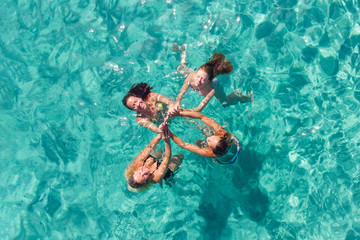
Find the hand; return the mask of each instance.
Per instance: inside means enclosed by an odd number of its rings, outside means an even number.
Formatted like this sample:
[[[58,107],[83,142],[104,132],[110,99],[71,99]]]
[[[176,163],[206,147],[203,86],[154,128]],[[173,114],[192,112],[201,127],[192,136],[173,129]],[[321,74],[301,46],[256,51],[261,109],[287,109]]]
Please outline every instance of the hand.
[[[166,140],[168,140],[170,137],[170,133],[171,133],[169,129],[168,124],[165,122],[161,124],[161,128],[162,132],[161,134],[163,139]]]
[[[167,113],[166,119],[173,117],[178,115],[180,110],[181,110],[180,105],[179,103],[175,103],[175,104],[169,106],[169,109]]]
[[[160,124],[158,128],[160,131],[160,132],[158,133],[163,134],[166,123],[167,125],[166,118],[163,123]]]

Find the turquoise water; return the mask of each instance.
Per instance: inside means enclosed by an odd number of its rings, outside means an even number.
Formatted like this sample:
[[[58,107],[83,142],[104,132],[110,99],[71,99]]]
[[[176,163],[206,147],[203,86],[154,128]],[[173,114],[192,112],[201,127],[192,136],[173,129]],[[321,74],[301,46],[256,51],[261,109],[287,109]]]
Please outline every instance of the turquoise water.
[[[180,0],[176,1],[134,0],[123,1],[109,0],[13,1],[5,0],[0,2],[0,170],[0,235],[2,239],[324,239],[360,239],[360,134],[359,112],[360,90],[360,49],[359,1],[292,0],[264,1],[225,0],[221,1]],[[134,113],[122,106],[121,99],[133,83],[145,81],[154,86],[153,90],[174,99],[184,80],[176,71],[180,56],[171,52],[172,42],[188,43],[188,65],[197,69],[215,50],[223,52],[234,65],[234,71],[228,76],[219,78],[228,93],[237,88],[245,92],[254,90],[255,102],[223,108],[215,98],[203,111],[237,135],[244,145],[240,158],[234,165],[224,166],[188,152],[173,186],[155,186],[142,194],[127,192],[124,171],[127,165],[155,135],[135,122]],[[186,130],[183,119],[174,119],[170,129],[191,142],[203,136],[195,129]],[[190,107],[201,98],[191,91],[182,103]],[[181,150],[173,144],[173,153]]]

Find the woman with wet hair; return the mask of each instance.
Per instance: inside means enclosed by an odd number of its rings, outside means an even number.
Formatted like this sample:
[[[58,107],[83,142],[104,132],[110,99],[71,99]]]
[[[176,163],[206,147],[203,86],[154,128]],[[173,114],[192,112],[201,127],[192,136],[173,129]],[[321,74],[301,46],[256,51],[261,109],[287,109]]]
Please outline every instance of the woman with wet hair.
[[[168,98],[158,93],[151,92],[152,87],[151,87],[146,83],[142,82],[142,83],[135,84],[131,87],[129,91],[124,97],[122,102],[129,110],[137,111],[137,115],[136,120],[140,125],[145,127],[156,133],[160,134],[161,132],[160,128],[155,125],[163,121],[166,116],[166,108],[165,104],[170,108],[174,106],[174,102]],[[172,110],[172,112],[176,112],[176,110]]]
[[[162,178],[165,180],[171,178],[182,162],[184,156],[181,152],[171,158],[170,134],[167,123],[164,123],[161,128],[162,133],[153,138],[144,150],[136,157],[134,161],[130,163],[125,172],[125,177],[127,181],[128,190],[135,192],[141,192],[149,188],[149,185],[160,182]],[[161,151],[154,151],[155,148],[160,141],[163,137],[165,144],[165,153],[163,157]]]
[[[226,59],[225,55],[215,52],[211,58],[196,71],[188,67],[186,61],[186,44],[180,46],[174,43],[173,47],[173,51],[181,51],[181,63],[177,69],[180,74],[187,76],[181,89],[176,99],[174,109],[180,108],[180,103],[184,95],[188,91],[189,87],[204,97],[200,104],[195,109],[188,109],[191,111],[201,112],[203,109],[214,95],[224,106],[234,105],[239,102],[244,103],[253,101],[253,94],[252,90],[248,95],[245,95],[238,90],[234,91],[227,96],[222,86],[221,86],[216,78],[217,76],[231,73],[233,69],[232,63]],[[170,115],[174,113],[169,112]]]
[[[206,139],[206,143],[201,146],[185,142],[170,131],[170,136],[173,141],[180,147],[187,150],[205,157],[212,157],[217,162],[223,164],[230,164],[234,163],[237,159],[239,153],[242,148],[242,146],[238,139],[232,134],[228,132],[219,124],[212,119],[206,116],[199,112],[181,111],[176,115],[179,116],[187,117],[201,120],[204,124],[211,128],[212,134],[208,134],[208,136]]]

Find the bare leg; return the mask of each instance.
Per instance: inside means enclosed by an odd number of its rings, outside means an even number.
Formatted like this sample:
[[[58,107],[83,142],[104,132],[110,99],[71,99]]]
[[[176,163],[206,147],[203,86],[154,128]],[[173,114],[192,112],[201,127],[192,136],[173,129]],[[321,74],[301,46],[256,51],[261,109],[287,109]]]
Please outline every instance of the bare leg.
[[[168,164],[168,169],[169,169],[173,172],[174,172],[178,169],[181,164],[183,159],[184,159],[184,155],[180,152],[179,153],[171,157],[171,158]]]
[[[176,43],[174,43],[172,49],[173,52],[176,52],[181,51],[180,57],[181,59],[180,64],[177,68],[177,70],[181,75],[186,76],[190,73],[194,71],[194,70],[188,67],[187,66],[186,58],[187,54],[187,44],[184,44],[180,46]]]
[[[152,156],[156,159],[161,159],[163,152],[163,150],[161,149],[157,149],[159,150],[153,150],[151,153]]]
[[[177,43],[173,43],[172,50],[174,52],[180,51],[181,50],[179,45]]]
[[[187,44],[184,44],[180,46],[176,43],[173,43],[172,51],[175,52],[181,51],[180,58],[181,56],[181,60],[180,64],[184,64],[185,65],[187,64],[186,60],[186,56]]]
[[[226,105],[224,106],[234,105],[239,102],[242,103],[250,102],[253,103],[253,92],[252,90],[249,94],[245,95],[238,90],[235,91],[227,96],[226,97]]]
[[[181,63],[182,65],[186,65],[187,64],[186,60],[187,52],[187,44],[183,44],[181,47],[181,55],[180,53]]]

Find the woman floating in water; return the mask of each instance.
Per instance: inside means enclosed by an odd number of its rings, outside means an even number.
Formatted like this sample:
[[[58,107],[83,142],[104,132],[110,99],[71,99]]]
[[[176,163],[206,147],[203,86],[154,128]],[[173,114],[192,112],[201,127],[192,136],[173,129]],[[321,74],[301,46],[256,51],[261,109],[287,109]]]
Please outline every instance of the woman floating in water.
[[[131,110],[137,111],[137,116],[136,120],[140,125],[145,127],[156,133],[160,134],[161,132],[160,128],[155,125],[155,123],[161,123],[166,113],[163,104],[167,104],[170,109],[174,106],[174,102],[168,98],[162,95],[157,93],[151,92],[152,87],[151,87],[146,83],[140,83],[138,84],[134,84],[129,91],[123,98],[123,104]],[[171,111],[176,113],[176,109]]]
[[[202,148],[197,145],[187,143],[182,140],[178,137],[172,133],[170,133],[170,136],[175,143],[180,147],[187,150],[205,157],[214,157],[215,161],[222,164],[230,164],[234,163],[237,159],[239,151],[242,149],[242,146],[238,139],[232,134],[227,132],[223,127],[213,120],[199,112],[180,111],[177,115],[178,116],[188,117],[192,118],[199,119],[214,131],[214,134],[206,138],[207,146]]]
[[[186,43],[180,47],[178,44],[174,43],[172,51],[181,51],[181,63],[177,69],[182,75],[187,76],[178,96],[176,100],[175,107],[176,109],[180,107],[180,103],[184,95],[188,89],[190,87],[204,97],[198,107],[193,109],[188,109],[191,111],[195,111],[200,112],[207,104],[214,95],[225,106],[233,105],[239,102],[244,103],[253,101],[253,94],[252,90],[247,96],[237,90],[228,95],[227,96],[216,78],[219,75],[228,74],[232,71],[233,67],[230,61],[225,61],[225,56],[221,53],[216,53],[204,64],[196,71],[186,66]]]
[[[136,157],[134,161],[130,163],[125,172],[125,177],[128,181],[127,184],[130,191],[136,192],[140,192],[145,190],[149,187],[151,183],[158,183],[162,179],[167,179],[173,175],[180,165],[184,157],[182,153],[179,153],[171,158],[170,132],[166,123],[164,123],[161,128],[162,129],[162,133],[158,135],[152,140],[150,142],[144,150]],[[158,143],[160,142],[161,138],[163,138],[165,143],[165,155],[161,161],[161,155],[158,151],[154,153],[153,151]]]

